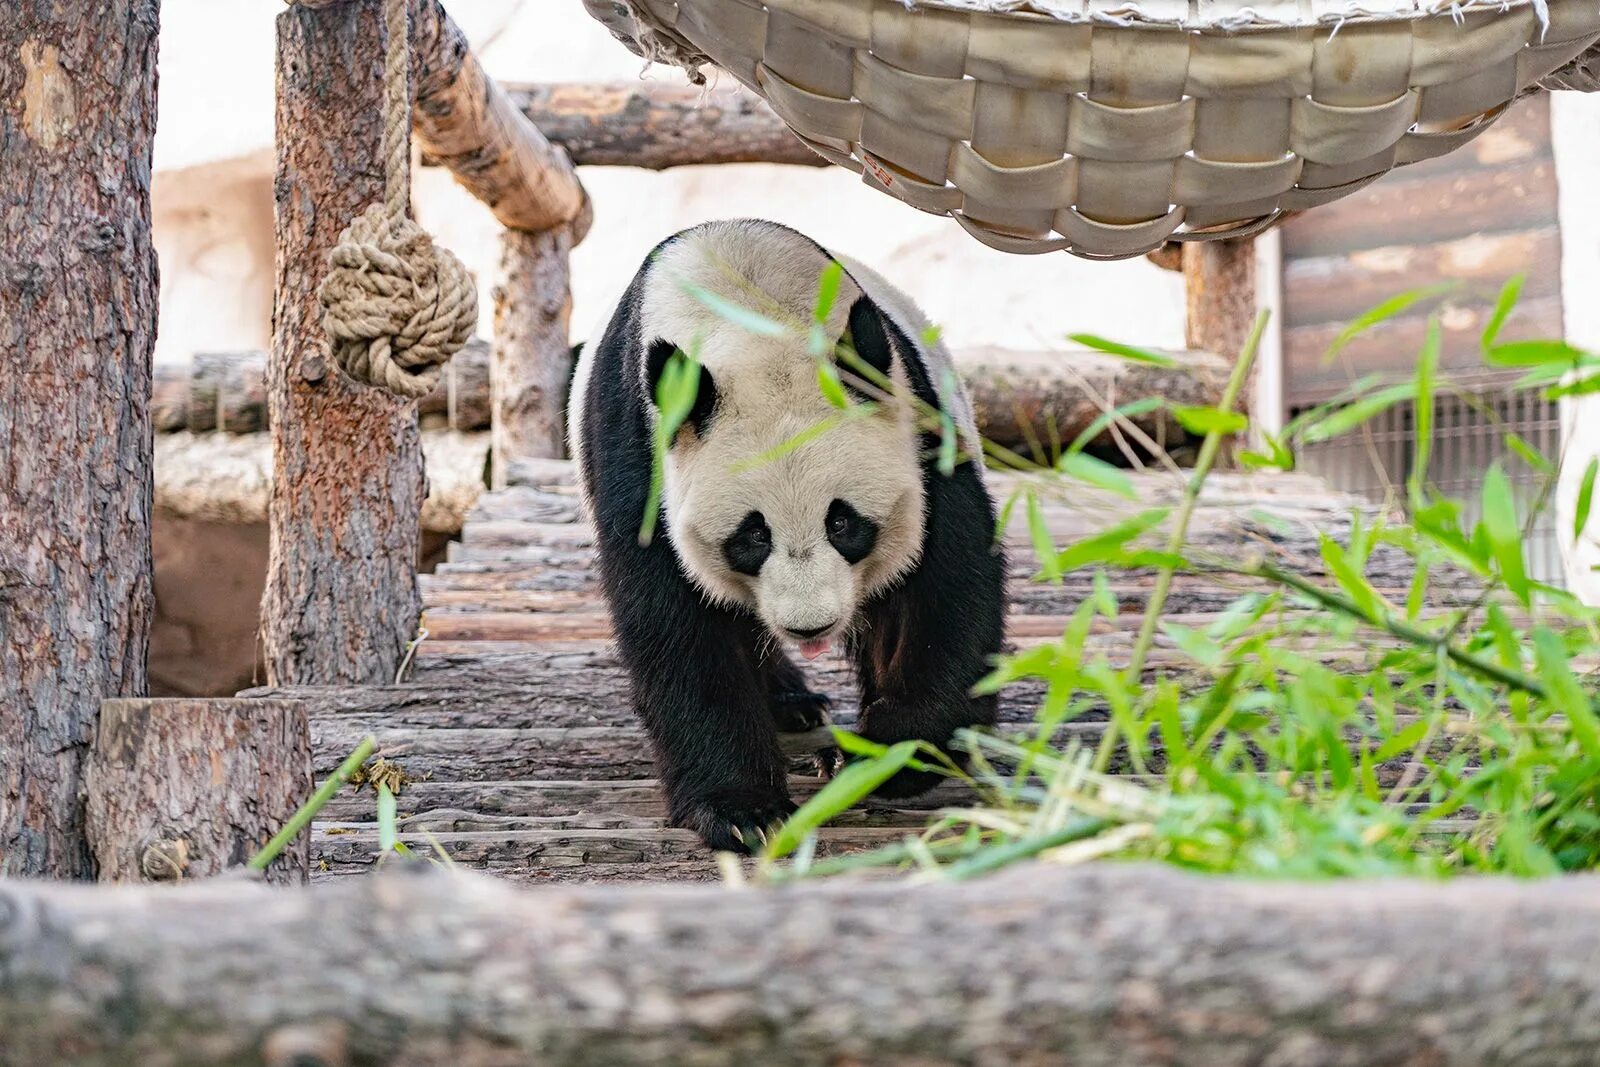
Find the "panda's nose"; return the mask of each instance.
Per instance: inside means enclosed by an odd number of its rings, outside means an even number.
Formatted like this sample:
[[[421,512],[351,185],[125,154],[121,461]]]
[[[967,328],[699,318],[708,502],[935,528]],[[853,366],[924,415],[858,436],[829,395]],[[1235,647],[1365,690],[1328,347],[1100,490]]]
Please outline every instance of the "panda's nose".
[[[817,637],[824,633],[831,628],[831,624],[811,629],[807,629],[790,627],[786,627],[787,632],[792,636],[800,640],[809,640]]]

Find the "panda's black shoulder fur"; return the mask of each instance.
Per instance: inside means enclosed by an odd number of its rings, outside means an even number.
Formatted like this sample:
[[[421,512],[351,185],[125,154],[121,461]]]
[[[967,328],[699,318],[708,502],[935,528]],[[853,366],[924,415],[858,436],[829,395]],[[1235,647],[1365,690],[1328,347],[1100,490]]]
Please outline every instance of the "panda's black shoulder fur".
[[[792,810],[774,722],[773,701],[804,682],[749,611],[713,604],[693,585],[677,559],[664,511],[657,536],[642,545],[639,534],[653,474],[650,345],[642,318],[643,300],[654,260],[686,231],[656,247],[640,268],[598,341],[584,348],[587,380],[581,423],[584,484],[596,532],[601,584],[610,605],[619,654],[630,676],[633,703],[652,741],[672,823],[695,830],[711,847],[744,851],[749,834]],[[933,448],[924,448],[925,531],[921,562],[902,582],[862,606],[864,625],[850,647],[862,686],[861,732],[882,743],[915,738],[945,744],[956,729],[993,722],[994,698],[972,698],[970,691],[1002,644],[1004,563],[994,545],[994,509],[977,471],[963,463],[948,477],[938,471]],[[890,316],[866,297],[851,313],[857,344],[884,349],[862,353],[870,361],[889,360],[889,347],[903,355],[912,390],[926,404],[940,403],[921,344],[901,331]],[[934,783],[909,771],[890,781],[884,792],[904,796]]]

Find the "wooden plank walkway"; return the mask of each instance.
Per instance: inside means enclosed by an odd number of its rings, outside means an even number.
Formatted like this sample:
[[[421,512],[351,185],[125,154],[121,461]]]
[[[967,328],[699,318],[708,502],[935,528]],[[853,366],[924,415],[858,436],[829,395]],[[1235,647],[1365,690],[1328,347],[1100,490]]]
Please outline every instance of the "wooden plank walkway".
[[[609,645],[607,615],[597,588],[589,529],[582,519],[570,464],[538,461],[520,466],[516,485],[482,497],[445,564],[422,579],[427,634],[407,680],[394,686],[252,690],[247,695],[293,695],[309,702],[317,773],[324,777],[369,733],[415,780],[400,797],[402,839],[419,851],[445,850],[455,862],[526,882],[714,879],[717,865],[690,832],[666,827],[648,745],[628,706],[626,678]],[[1318,574],[1317,537],[1347,533],[1354,502],[1306,475],[1216,475],[1194,518],[1192,544],[1230,553],[1260,552]],[[1052,585],[1028,582],[1037,567],[1025,530],[1018,529],[1007,545],[1012,577],[1009,638],[1017,646],[1056,638],[1091,586],[1086,572]],[[319,879],[370,870],[378,848],[372,793],[347,790],[330,804],[314,828],[313,861]],[[1137,473],[1139,504],[1087,490],[1045,510],[1058,546],[1086,536],[1150,503],[1175,502],[1182,486],[1170,472]],[[852,811],[820,835],[823,850],[851,849],[892,841],[921,826],[929,810],[961,797],[951,784],[924,798]],[[1134,573],[1111,580],[1123,614],[1098,622],[1088,641],[1117,663],[1125,657],[1154,579]],[[1196,626],[1215,616],[1246,587],[1244,583],[1181,577],[1167,602],[1173,620]],[[814,685],[834,699],[834,721],[847,726],[855,716],[854,691],[844,662],[828,657],[806,667]],[[819,787],[806,758],[824,739],[815,733],[785,738],[794,757],[792,787],[798,799]],[[1402,598],[1412,570],[1403,554],[1380,551],[1369,572],[1376,584]],[[1024,683],[1007,691],[1001,699],[1001,729],[1029,722],[1042,691]],[[1091,717],[1063,726],[1059,737],[1093,741],[1105,727]],[[1171,671],[1182,659],[1159,642],[1147,670]]]

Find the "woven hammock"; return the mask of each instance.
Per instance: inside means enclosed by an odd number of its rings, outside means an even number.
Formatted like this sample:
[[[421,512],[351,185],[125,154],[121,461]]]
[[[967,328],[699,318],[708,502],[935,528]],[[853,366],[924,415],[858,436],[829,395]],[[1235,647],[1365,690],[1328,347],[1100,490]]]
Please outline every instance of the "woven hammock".
[[[1600,89],[1600,0],[1474,0],[1442,6],[1395,0],[739,0],[584,0],[590,12],[638,55],[698,71],[714,63],[760,94],[813,150],[915,208],[952,217],[981,242],[1011,253],[1066,251],[1094,259],[1141,255],[1171,240],[1235,238],[1260,232],[1284,216],[1350,195],[1395,167],[1442,155],[1478,136],[1530,87]]]

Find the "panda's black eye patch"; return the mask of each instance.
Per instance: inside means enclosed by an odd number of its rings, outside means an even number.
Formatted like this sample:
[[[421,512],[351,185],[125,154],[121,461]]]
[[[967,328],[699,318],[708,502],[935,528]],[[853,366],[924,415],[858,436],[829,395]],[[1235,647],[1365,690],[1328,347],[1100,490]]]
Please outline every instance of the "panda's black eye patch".
[[[879,530],[877,523],[863,516],[843,500],[834,500],[830,505],[826,520],[827,539],[845,560],[853,565],[866,558],[874,548]]]
[[[731,569],[740,574],[751,576],[758,574],[772,550],[771,531],[760,512],[752,511],[742,521],[738,528],[723,542],[722,549],[725,558]]]

